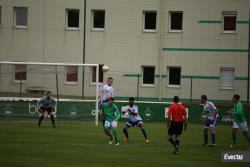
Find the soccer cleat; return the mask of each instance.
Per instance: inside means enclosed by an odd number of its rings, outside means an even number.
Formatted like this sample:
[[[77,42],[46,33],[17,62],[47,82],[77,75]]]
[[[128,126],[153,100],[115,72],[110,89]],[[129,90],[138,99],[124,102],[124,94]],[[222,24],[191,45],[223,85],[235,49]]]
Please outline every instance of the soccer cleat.
[[[146,138],[145,143],[150,143],[149,139],[147,139]]]
[[[119,143],[114,144],[117,146],[119,146]]]
[[[176,155],[180,153],[178,152],[180,151],[176,150],[172,153]]]
[[[179,153],[179,146],[176,146],[175,149],[176,152]]]
[[[123,140],[124,142],[128,141],[128,138],[124,137]]]
[[[173,154],[177,155],[178,153],[179,155],[179,146],[176,145],[174,149]]]
[[[110,146],[113,142],[113,137],[111,137],[109,142]]]
[[[229,148],[234,149],[236,148],[236,145],[235,144],[231,144],[229,147]]]

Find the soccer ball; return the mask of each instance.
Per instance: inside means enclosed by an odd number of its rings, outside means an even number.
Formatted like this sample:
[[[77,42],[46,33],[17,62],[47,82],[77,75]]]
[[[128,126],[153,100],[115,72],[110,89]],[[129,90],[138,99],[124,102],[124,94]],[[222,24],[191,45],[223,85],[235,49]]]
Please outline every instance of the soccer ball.
[[[105,65],[102,67],[102,71],[104,72],[107,72],[109,69],[109,67]]]

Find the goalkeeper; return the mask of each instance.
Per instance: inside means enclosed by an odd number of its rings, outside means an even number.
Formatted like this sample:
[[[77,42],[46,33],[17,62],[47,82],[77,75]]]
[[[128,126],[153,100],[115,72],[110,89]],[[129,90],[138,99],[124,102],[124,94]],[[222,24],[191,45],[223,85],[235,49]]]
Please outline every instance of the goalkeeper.
[[[50,91],[48,91],[46,96],[39,100],[37,104],[38,110],[38,111],[40,114],[39,120],[38,123],[38,127],[40,127],[41,123],[44,118],[45,114],[46,111],[48,115],[50,115],[51,120],[54,128],[55,128],[55,121],[54,116],[52,112],[56,111],[55,110],[56,102],[52,96],[52,92]]]
[[[113,143],[113,139],[115,139],[115,143],[118,147],[119,144],[118,137],[117,127],[118,121],[121,116],[121,114],[118,109],[116,105],[114,103],[114,99],[113,97],[109,98],[108,103],[105,103],[103,104],[101,113],[103,118],[105,118],[104,127],[105,134],[110,137],[109,145]]]

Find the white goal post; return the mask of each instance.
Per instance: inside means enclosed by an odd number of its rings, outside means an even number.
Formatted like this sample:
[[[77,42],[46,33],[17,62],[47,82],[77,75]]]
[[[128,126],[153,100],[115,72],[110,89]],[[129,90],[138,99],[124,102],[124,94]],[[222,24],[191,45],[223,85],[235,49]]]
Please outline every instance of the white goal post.
[[[95,125],[98,126],[98,111],[99,93],[99,64],[83,64],[59,63],[54,63],[36,62],[22,62],[4,61],[0,61],[0,65],[4,64],[9,65],[31,65],[48,66],[54,66],[56,68],[58,66],[70,66],[87,67],[96,67],[96,73],[95,71],[96,76],[95,83],[96,87],[95,100]],[[83,87],[82,89],[84,89]]]

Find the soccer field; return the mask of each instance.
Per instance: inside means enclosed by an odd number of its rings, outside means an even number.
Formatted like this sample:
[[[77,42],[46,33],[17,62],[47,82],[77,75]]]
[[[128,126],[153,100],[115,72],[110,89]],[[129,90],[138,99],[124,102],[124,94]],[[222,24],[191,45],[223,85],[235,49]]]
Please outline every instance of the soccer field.
[[[220,153],[227,150],[231,140],[230,126],[219,125],[217,131],[217,147],[207,147],[203,146],[202,125],[189,125],[188,130],[183,134],[181,144],[180,155],[172,155],[173,150],[167,139],[166,127],[164,123],[146,123],[145,127],[148,132],[151,143],[145,144],[141,133],[139,129],[133,128],[129,129],[130,138],[130,142],[120,142],[120,146],[108,145],[108,139],[104,134],[101,126],[95,127],[93,122],[87,122],[73,121],[75,122],[60,121],[55,129],[50,124],[49,120],[45,120],[40,128],[37,128],[37,124],[36,120],[33,121],[29,120],[27,121],[0,121],[0,167],[78,167],[82,166],[87,167],[108,167],[112,166],[125,167],[131,166],[136,167],[150,167],[154,166],[158,167],[169,166],[181,167],[186,166],[194,167],[195,166],[209,167],[214,166],[249,166],[249,163],[222,163],[220,160]],[[245,150],[247,143],[240,132],[237,137],[238,145],[238,150]],[[122,122],[119,126],[120,137],[122,138]]]

